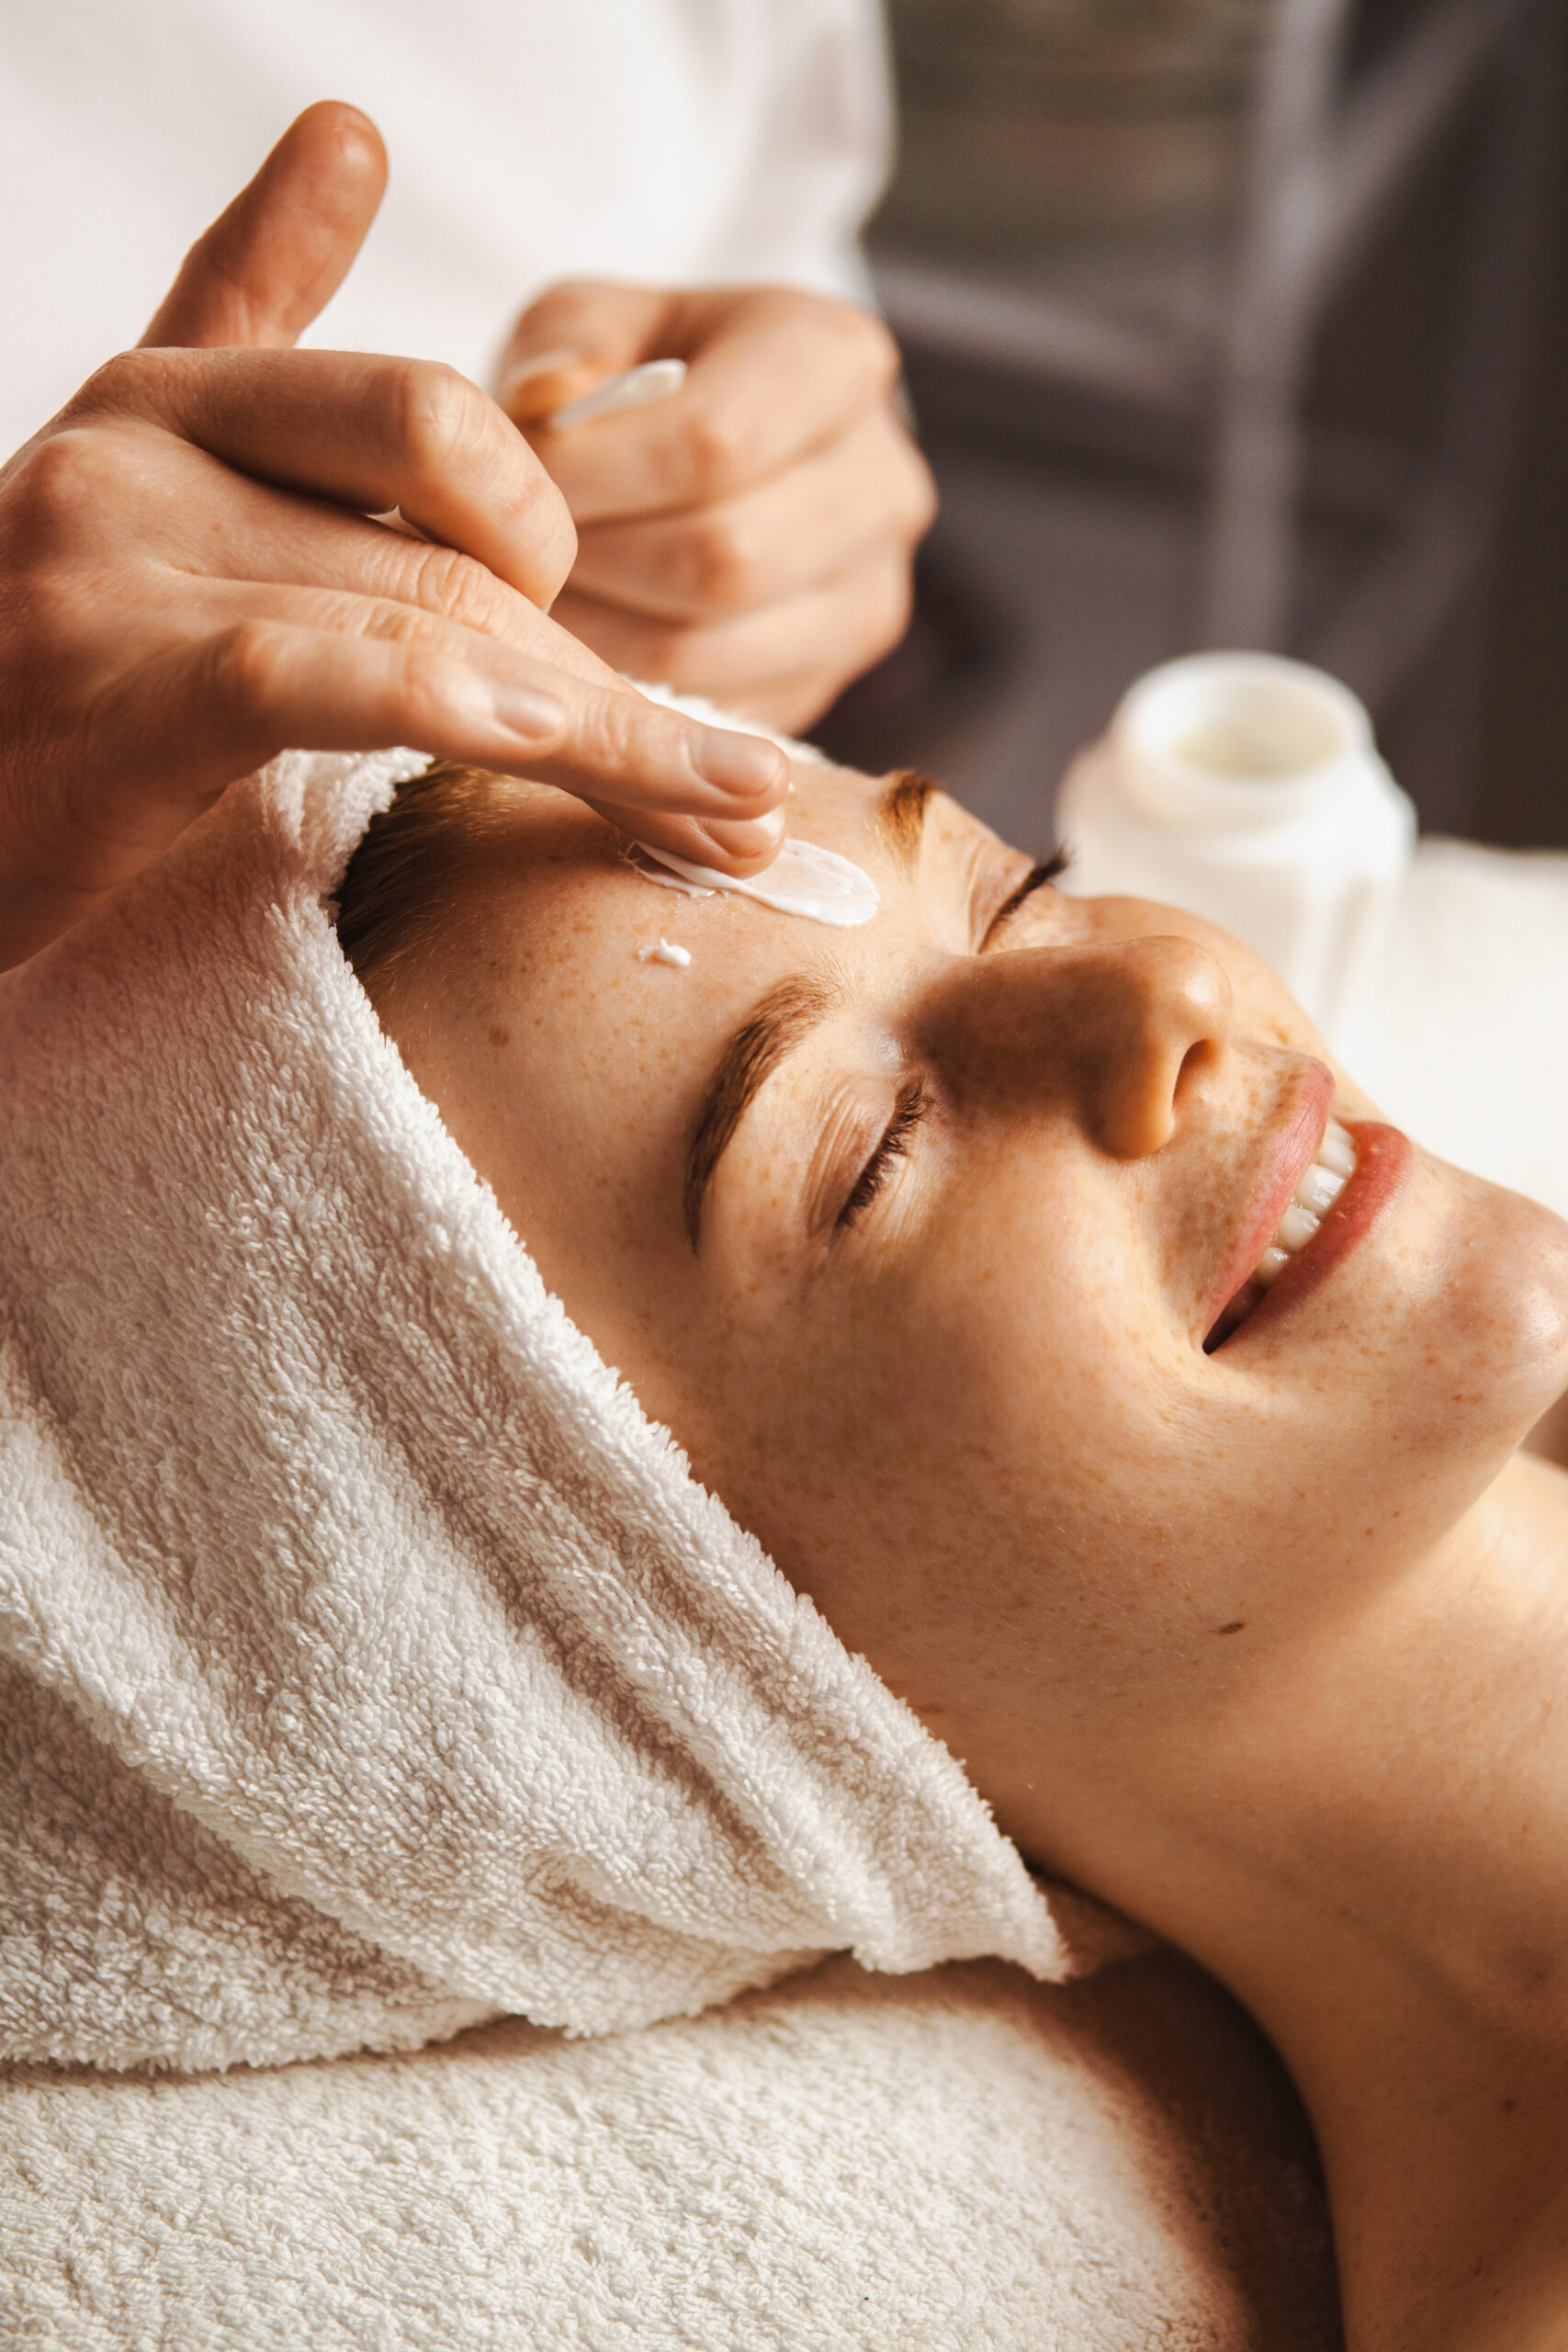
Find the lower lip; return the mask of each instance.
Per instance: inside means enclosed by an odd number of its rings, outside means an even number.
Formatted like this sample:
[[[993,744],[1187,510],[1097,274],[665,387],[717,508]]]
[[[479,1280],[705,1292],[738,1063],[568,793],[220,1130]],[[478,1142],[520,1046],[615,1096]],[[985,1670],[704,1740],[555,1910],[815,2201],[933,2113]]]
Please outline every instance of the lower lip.
[[[1319,1287],[1403,1191],[1415,1160],[1414,1148],[1402,1131],[1382,1122],[1346,1123],[1357,1154],[1357,1168],[1315,1232],[1288,1263],[1257,1306],[1213,1352],[1226,1352],[1261,1328],[1267,1329]]]

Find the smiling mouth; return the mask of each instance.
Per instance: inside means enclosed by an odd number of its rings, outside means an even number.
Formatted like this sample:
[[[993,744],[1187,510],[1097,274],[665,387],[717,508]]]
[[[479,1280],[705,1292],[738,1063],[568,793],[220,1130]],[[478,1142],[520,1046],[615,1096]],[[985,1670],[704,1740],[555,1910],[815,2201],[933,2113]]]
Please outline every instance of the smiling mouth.
[[[1213,1352],[1246,1321],[1286,1267],[1308,1246],[1358,1165],[1356,1147],[1348,1132],[1331,1115],[1314,1154],[1301,1173],[1273,1236],[1248,1277],[1225,1305],[1203,1341],[1204,1352]]]

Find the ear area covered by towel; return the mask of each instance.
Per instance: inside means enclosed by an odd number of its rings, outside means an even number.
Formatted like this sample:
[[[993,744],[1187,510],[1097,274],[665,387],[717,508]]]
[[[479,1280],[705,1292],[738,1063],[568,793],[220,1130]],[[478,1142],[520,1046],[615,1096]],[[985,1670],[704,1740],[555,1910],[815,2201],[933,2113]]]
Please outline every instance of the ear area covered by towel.
[[[696,2010],[838,1948],[896,1973],[989,1953],[1057,1978],[1074,1966],[1043,1896],[953,1760],[788,1585],[577,1329],[402,1064],[335,943],[329,901],[365,825],[422,759],[394,752],[354,759],[292,754],[227,795],[164,862],[0,986],[0,1188],[6,1232],[0,1339],[0,1645],[15,1695],[0,1746],[0,2054],[105,2065],[210,2066],[409,2045],[502,2011],[590,2034]]]

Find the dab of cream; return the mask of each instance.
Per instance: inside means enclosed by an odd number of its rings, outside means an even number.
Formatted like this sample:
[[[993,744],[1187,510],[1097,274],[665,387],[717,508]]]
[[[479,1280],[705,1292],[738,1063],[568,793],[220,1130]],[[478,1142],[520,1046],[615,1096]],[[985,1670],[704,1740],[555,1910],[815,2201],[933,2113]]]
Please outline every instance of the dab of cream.
[[[681,945],[670,943],[661,936],[656,944],[645,944],[637,949],[637,961],[644,963],[654,962],[682,968],[690,966],[693,960],[690,951]]]
[[[717,892],[746,896],[780,912],[837,927],[856,927],[871,920],[880,906],[879,895],[870,876],[850,860],[809,841],[787,838],[771,867],[753,877],[737,877],[693,863],[665,850],[653,850],[644,843],[636,844],[653,865],[638,869],[649,881],[699,896]]]

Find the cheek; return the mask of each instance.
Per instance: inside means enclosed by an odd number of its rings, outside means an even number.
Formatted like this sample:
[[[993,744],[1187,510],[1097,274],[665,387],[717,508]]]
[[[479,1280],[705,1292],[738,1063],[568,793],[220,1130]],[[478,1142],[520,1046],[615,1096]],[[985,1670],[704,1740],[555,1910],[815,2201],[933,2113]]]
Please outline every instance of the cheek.
[[[1182,1422],[1173,1365],[1159,1359],[1138,1301],[1111,1276],[1116,1252],[1106,1243],[1104,1279],[1085,1274],[1089,1249],[1057,1231],[1058,1252],[1009,1250],[1005,1214],[976,1218],[993,1244],[987,1251],[934,1246],[889,1282],[836,1284],[795,1317],[728,1337],[694,1415],[704,1473],[852,1647],[863,1651],[893,1686],[929,1708],[933,1692],[1007,1685],[1021,1705],[1053,1683],[1085,1671],[1089,1649],[1113,1651],[1119,1675],[1140,1648],[1158,1649],[1191,1606],[1192,1564],[1173,1544],[1205,1546],[1201,1442]]]
[[[977,1702],[1016,1713],[1050,1697],[1067,1719],[1138,1682],[1155,1712],[1183,1692],[1195,1657],[1240,1655],[1211,1637],[1245,1623],[1249,1659],[1269,1642],[1301,1635],[1396,1574],[1455,1519],[1568,1375],[1568,1229],[1529,1204],[1429,1170],[1424,1208],[1381,1276],[1345,1299],[1345,1329],[1302,1333],[1275,1374],[1232,1374],[1187,1345],[1133,1278],[1111,1199],[1096,1195],[1073,1221],[1056,1187],[1045,1201],[996,1188],[969,1194],[950,1225],[874,1271],[824,1282],[804,1303],[691,1329],[659,1401],[698,1470],[853,1648],[924,1712]]]

